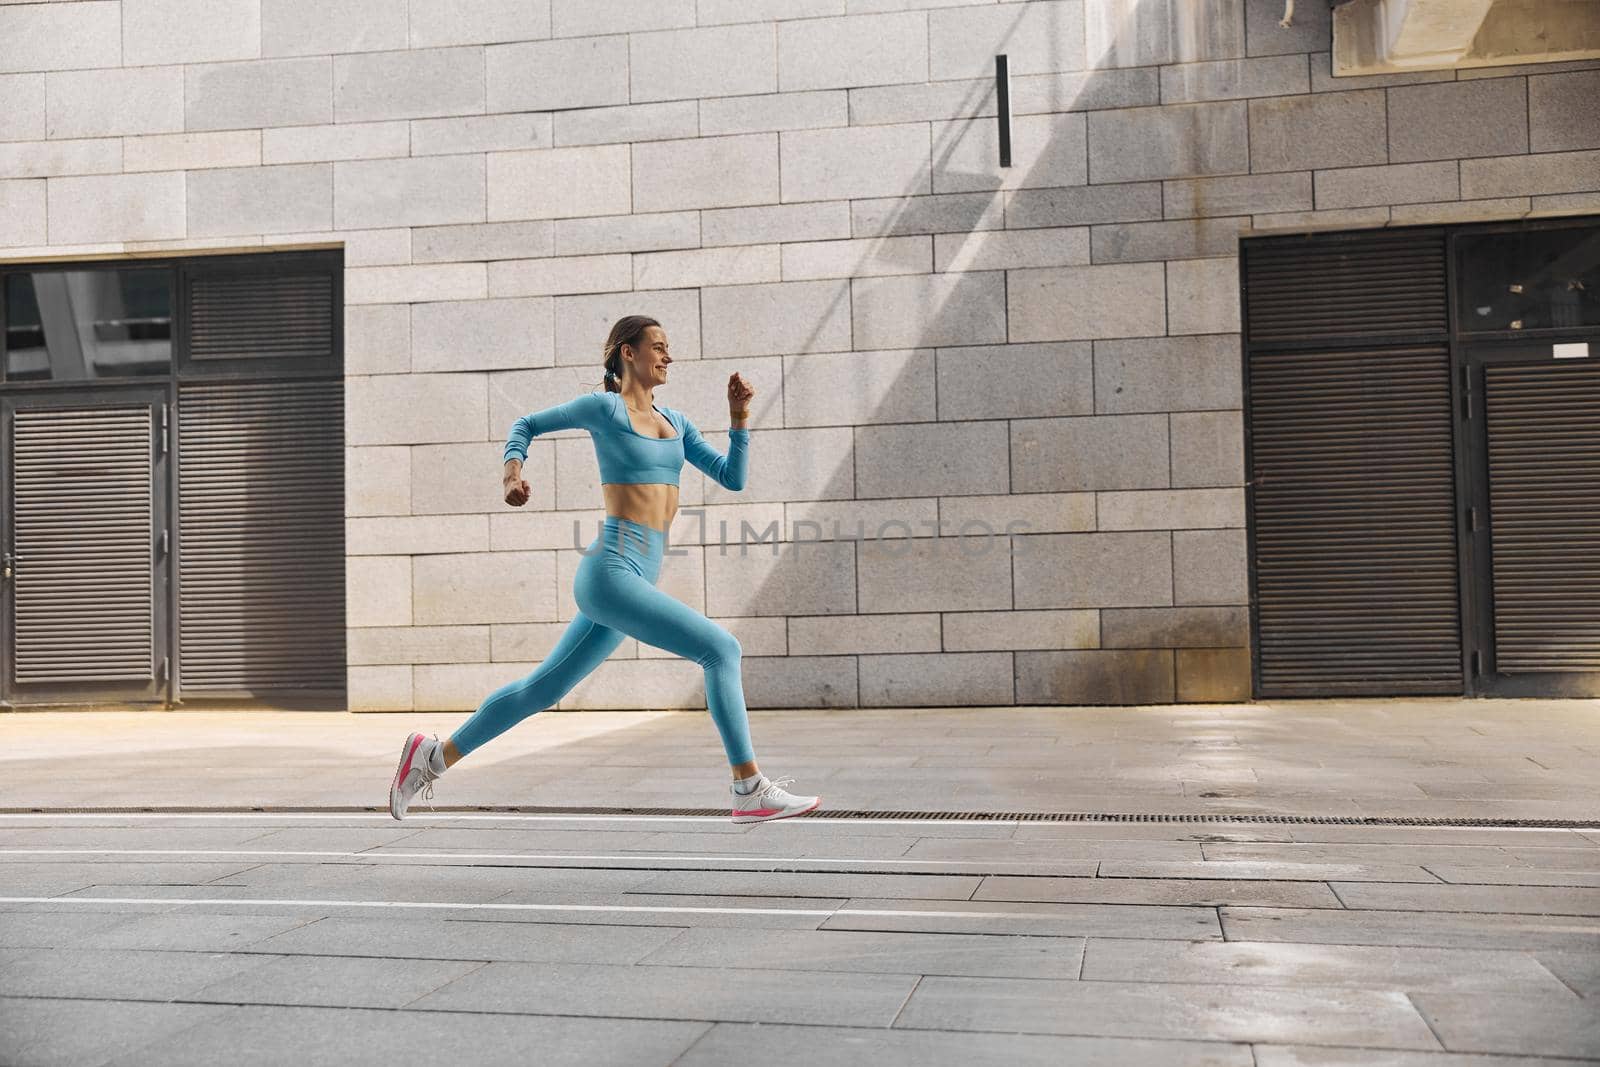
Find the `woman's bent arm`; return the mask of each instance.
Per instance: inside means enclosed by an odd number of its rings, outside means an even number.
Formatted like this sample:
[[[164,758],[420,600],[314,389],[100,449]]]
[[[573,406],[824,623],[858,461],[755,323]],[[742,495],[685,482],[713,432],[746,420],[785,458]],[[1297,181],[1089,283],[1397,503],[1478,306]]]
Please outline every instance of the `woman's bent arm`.
[[[589,393],[564,403],[522,416],[514,422],[509,432],[504,454],[504,460],[525,461],[529,443],[533,437],[558,430],[579,428],[593,430],[602,425],[608,399],[606,394]]]

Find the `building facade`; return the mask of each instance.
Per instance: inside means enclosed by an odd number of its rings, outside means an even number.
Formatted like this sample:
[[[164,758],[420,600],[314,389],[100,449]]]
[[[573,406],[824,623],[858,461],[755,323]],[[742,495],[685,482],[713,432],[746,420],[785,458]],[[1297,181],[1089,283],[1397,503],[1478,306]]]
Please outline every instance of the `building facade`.
[[[281,612],[229,612],[225,595],[190,613],[217,628],[172,645],[121,697],[172,703],[204,699],[202,648],[248,647],[262,632],[285,633],[275,670],[209,690],[218,696],[292,700],[292,657],[344,642],[342,705],[355,710],[466,709],[540,662],[573,615],[572,573],[604,510],[588,435],[564,432],[533,441],[525,471],[534,496],[520,511],[501,502],[501,449],[514,418],[599,387],[601,344],[613,319],[636,312],[661,319],[677,362],[659,401],[680,409],[725,450],[726,380],[736,370],[755,386],[749,483],[732,494],[687,467],[661,587],[725,625],[741,640],[750,707],[1142,703],[1245,700],[1262,691],[1253,645],[1240,247],[1278,235],[1583,219],[1600,205],[1600,62],[1333,77],[1330,8],[1302,0],[1289,27],[1280,0],[455,0],[75,0],[0,3],[0,275],[46,286],[99,271],[172,270],[170,374],[146,421],[116,423],[133,448],[172,411],[182,439],[189,368],[206,372],[198,293],[230,270],[310,278],[331,261],[329,285],[237,309],[234,389],[266,389],[260,412],[296,411],[239,463],[239,485],[316,433],[342,476],[342,510],[295,534],[272,565],[320,576],[310,586],[278,585]],[[700,668],[629,638],[560,707],[704,707]],[[66,403],[85,382],[25,376],[49,317],[37,293],[31,319],[8,297],[8,427],[26,404]],[[7,512],[9,704],[30,703],[14,669],[26,641],[15,607],[30,562],[15,543],[28,508]],[[286,365],[268,358],[283,318],[326,298],[337,320]],[[150,571],[152,633],[178,632],[184,577],[157,552]],[[271,512],[257,512],[239,539],[297,507],[293,481],[278,480]],[[38,456],[97,427],[54,425]],[[176,478],[201,478],[212,454],[199,444]],[[95,656],[94,641],[54,646],[57,659]],[[7,493],[23,483],[13,431]]]

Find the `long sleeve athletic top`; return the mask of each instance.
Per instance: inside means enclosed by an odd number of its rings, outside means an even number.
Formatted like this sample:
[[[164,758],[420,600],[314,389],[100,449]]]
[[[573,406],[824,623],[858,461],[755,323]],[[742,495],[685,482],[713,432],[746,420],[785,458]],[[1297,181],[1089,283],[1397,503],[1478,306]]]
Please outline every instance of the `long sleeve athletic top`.
[[[654,405],[679,432],[672,438],[656,438],[640,434],[633,426],[619,393],[594,391],[558,405],[519,417],[510,430],[503,458],[525,460],[530,438],[561,429],[587,428],[594,442],[603,483],[639,484],[650,483],[679,484],[679,473],[685,459],[729,490],[742,490],[746,479],[749,439],[748,428],[731,428],[729,451],[725,456],[714,449],[680,410]]]

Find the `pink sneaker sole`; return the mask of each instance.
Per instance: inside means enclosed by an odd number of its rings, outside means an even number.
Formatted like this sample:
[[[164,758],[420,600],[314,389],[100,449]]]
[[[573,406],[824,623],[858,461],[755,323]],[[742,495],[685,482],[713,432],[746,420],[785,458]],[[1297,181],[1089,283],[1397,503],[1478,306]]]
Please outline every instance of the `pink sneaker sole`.
[[[819,808],[823,798],[819,796],[814,804],[804,809],[783,814],[777,814],[775,809],[764,809],[747,812],[734,811],[732,815],[732,821],[739,823],[746,823],[770,821],[801,815]]]
[[[419,733],[413,733],[403,745],[401,757],[391,784],[389,807],[392,816],[397,819],[403,818],[397,809],[398,805],[400,784],[410,770],[417,751],[425,737]]]

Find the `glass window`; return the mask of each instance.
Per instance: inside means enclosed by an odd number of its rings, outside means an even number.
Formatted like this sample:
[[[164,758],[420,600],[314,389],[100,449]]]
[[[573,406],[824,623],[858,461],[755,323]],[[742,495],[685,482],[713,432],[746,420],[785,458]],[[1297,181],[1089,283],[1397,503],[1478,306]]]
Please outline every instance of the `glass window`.
[[[168,374],[172,364],[172,272],[164,267],[16,273],[4,275],[5,376],[8,381],[66,381]]]
[[[1600,325],[1600,227],[1584,226],[1468,234],[1459,237],[1461,329],[1465,332],[1530,330]]]

